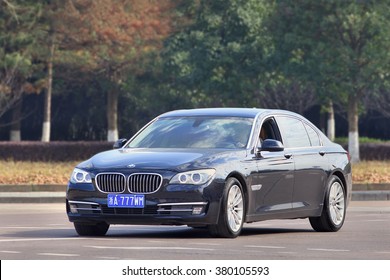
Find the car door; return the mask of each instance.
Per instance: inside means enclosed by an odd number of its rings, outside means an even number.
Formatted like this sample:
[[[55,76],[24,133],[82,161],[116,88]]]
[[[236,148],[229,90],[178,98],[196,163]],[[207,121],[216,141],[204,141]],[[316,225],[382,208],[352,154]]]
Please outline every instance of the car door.
[[[328,164],[324,151],[322,149],[320,138],[315,130],[311,125],[300,119],[289,116],[280,116],[275,119],[281,129],[282,136],[287,150],[291,155],[294,161],[294,184],[292,200],[292,206],[295,211],[310,211],[318,209],[322,201],[327,176],[326,171]]]
[[[276,215],[291,210],[292,206],[291,202],[292,200],[294,177],[294,163],[291,157],[284,152],[286,151],[276,151],[271,152],[267,151],[262,151],[256,156],[258,173],[254,174],[251,188],[252,193],[255,197],[255,215]],[[264,120],[262,124],[259,137],[258,146],[261,146],[261,141],[267,139],[281,140],[279,129],[273,117],[269,117]],[[264,139],[260,139],[261,135]]]

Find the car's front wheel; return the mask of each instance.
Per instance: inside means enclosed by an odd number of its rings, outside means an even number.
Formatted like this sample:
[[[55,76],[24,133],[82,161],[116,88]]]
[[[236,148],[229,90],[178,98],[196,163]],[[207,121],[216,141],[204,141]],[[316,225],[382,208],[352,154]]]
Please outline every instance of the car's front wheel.
[[[336,176],[332,176],[328,184],[325,196],[324,204],[321,216],[319,217],[313,217],[309,218],[312,228],[317,231],[322,232],[334,232],[340,230],[343,225],[345,219],[346,209],[345,188],[340,178]]]
[[[77,233],[81,236],[104,236],[107,232],[109,228],[109,224],[103,222],[96,224],[87,224],[76,222],[74,223],[74,227]]]
[[[212,236],[218,237],[233,238],[237,237],[240,233],[242,229],[244,221],[245,205],[245,200],[243,191],[242,187],[240,183],[237,179],[233,178],[229,178],[227,181],[222,200],[222,204],[218,221],[216,225],[209,225],[209,231]]]

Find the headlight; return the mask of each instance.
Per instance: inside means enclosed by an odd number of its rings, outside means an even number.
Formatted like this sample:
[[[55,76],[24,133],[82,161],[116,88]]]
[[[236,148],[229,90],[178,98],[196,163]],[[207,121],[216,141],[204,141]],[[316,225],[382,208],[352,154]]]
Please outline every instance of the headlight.
[[[207,183],[215,174],[215,170],[213,169],[204,169],[202,170],[198,170],[185,172],[176,174],[170,181],[170,184],[180,184],[197,185],[201,185]]]
[[[92,182],[90,174],[87,172],[77,168],[75,168],[71,176],[70,181],[73,183],[90,183]]]

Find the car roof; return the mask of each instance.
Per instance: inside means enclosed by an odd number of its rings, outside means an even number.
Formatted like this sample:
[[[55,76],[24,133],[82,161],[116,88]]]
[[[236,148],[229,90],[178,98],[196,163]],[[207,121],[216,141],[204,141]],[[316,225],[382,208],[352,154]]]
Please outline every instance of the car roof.
[[[257,115],[265,113],[286,113],[291,114],[292,112],[281,110],[264,109],[256,108],[203,108],[201,109],[190,109],[173,111],[162,114],[160,117],[180,117],[203,116],[209,116],[232,117],[236,117],[255,118]]]

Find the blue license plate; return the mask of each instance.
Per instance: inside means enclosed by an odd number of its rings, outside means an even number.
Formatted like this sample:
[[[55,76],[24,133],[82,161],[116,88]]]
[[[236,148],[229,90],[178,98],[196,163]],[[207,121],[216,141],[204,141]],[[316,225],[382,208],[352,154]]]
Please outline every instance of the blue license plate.
[[[144,195],[123,194],[108,194],[107,199],[107,200],[108,207],[113,207],[132,208],[144,208],[145,204],[145,199]]]

